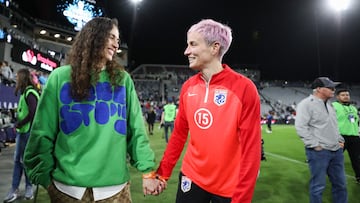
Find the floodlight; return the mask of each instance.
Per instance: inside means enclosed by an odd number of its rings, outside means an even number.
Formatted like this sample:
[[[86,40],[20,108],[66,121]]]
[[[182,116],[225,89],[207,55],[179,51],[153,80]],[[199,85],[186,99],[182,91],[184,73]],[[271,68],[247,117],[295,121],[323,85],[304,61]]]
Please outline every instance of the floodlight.
[[[349,7],[350,3],[350,0],[329,0],[329,4],[331,8],[338,12],[345,10]]]
[[[131,0],[132,3],[136,5],[140,3],[141,2],[143,1],[141,0]]]

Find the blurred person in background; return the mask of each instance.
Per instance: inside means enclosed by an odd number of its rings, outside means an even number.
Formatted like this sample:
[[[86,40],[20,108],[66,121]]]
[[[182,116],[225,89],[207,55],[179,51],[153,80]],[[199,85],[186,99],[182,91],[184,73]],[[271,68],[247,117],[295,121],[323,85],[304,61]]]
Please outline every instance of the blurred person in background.
[[[174,103],[173,99],[168,99],[167,102],[167,104],[163,106],[163,111],[161,117],[160,126],[163,125],[164,129],[164,134],[166,143],[168,143],[169,137],[169,129],[171,134],[174,128],[174,121],[176,116],[177,110],[177,108],[175,104]]]
[[[10,190],[4,200],[4,202],[12,202],[16,200],[19,196],[19,187],[21,179],[23,174],[25,175],[25,199],[33,199],[33,193],[32,184],[27,173],[25,173],[24,164],[24,151],[29,139],[30,133],[30,129],[32,125],[33,121],[39,98],[39,93],[32,81],[31,75],[28,69],[20,69],[17,73],[17,83],[15,89],[15,95],[17,96],[20,91],[21,94],[19,100],[17,111],[17,121],[15,125],[17,133],[16,140],[16,145],[14,159],[14,165],[12,181],[12,186]]]
[[[156,114],[154,110],[154,107],[152,106],[151,105],[149,109],[146,113],[146,119],[148,126],[148,131],[150,135],[153,135],[154,127],[155,120],[156,118]]]
[[[268,113],[267,117],[266,118],[267,129],[266,132],[268,133],[272,133],[272,125],[273,117],[275,112],[272,110],[271,109]]]
[[[13,75],[13,71],[10,67],[7,61],[2,61],[1,64],[1,70],[2,80],[3,84],[8,85],[16,84],[15,83],[14,77]]]
[[[350,97],[350,91],[346,88],[341,88],[336,91],[336,99],[338,100],[332,103],[335,109],[337,117],[340,133],[345,140],[344,150],[347,150],[351,161],[352,167],[355,173],[355,178],[357,183],[360,184],[360,148],[359,125],[359,118],[358,111],[356,107],[349,102],[351,102]]]

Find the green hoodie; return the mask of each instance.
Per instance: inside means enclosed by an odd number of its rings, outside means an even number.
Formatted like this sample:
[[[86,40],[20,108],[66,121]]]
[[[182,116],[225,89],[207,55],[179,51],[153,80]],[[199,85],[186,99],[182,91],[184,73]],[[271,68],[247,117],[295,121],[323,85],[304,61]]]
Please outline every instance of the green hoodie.
[[[28,176],[33,184],[39,184],[47,188],[53,179],[64,184],[83,187],[99,187],[117,185],[127,182],[129,178],[129,173],[127,165],[128,156],[131,164],[143,173],[153,170],[155,165],[153,152],[150,147],[143,120],[139,101],[131,78],[127,72],[122,73],[123,78],[118,86],[112,88],[108,74],[105,70],[100,73],[99,81],[92,87],[90,98],[86,101],[81,102],[73,100],[70,96],[70,82],[71,66],[64,66],[56,69],[51,73],[42,94],[33,123],[30,138],[25,150],[24,161]]]

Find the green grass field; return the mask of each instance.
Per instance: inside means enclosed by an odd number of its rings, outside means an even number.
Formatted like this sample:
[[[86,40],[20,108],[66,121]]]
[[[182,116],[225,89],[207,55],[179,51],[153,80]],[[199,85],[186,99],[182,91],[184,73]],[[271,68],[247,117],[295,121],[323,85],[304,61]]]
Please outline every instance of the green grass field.
[[[306,159],[302,142],[296,133],[293,125],[273,125],[273,133],[268,135],[265,131],[266,126],[263,126],[262,136],[263,136],[265,143],[264,145],[267,161],[262,161],[261,166],[261,172],[255,190],[253,201],[255,203],[304,203],[309,202],[308,197],[308,190],[309,172],[307,164],[305,162]],[[175,202],[175,197],[177,188],[178,176],[181,163],[181,158],[174,169],[171,179],[168,182],[168,187],[160,196],[148,196],[144,197],[142,190],[141,174],[132,167],[130,167],[131,175],[131,190],[134,203],[171,203]],[[347,176],[347,180],[349,203],[356,203],[360,201],[360,185],[355,183],[354,176],[350,163],[347,152],[345,154],[345,167]],[[156,126],[154,135],[150,136],[151,146],[156,155],[157,163],[159,163],[166,145],[165,141],[162,137],[163,131]],[[329,181],[327,187],[323,195],[323,203],[331,203],[331,186]],[[49,202],[47,195],[45,190],[41,188],[39,191],[38,202]]]

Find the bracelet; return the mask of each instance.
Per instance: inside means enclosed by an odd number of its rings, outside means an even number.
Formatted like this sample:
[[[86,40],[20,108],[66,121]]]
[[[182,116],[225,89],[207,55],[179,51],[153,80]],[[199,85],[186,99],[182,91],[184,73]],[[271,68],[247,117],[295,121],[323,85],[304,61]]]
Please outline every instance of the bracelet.
[[[156,179],[158,179],[163,182],[166,182],[169,178],[170,177],[166,177],[158,175],[157,174]]]
[[[142,175],[142,178],[145,179],[155,179],[156,177],[155,171],[153,171]]]

